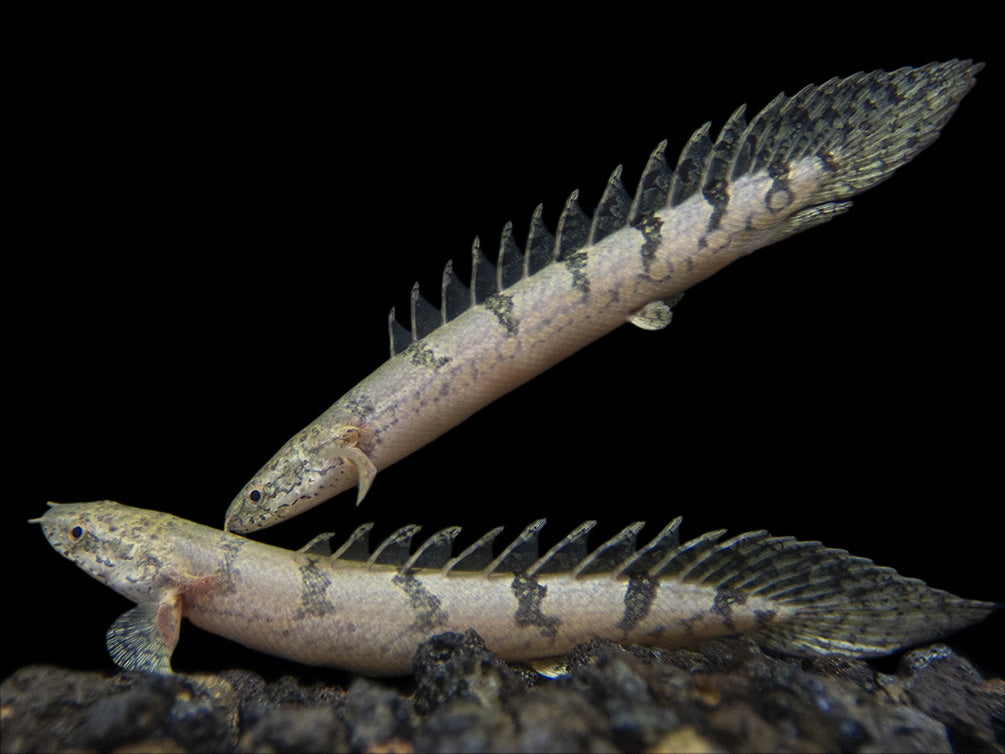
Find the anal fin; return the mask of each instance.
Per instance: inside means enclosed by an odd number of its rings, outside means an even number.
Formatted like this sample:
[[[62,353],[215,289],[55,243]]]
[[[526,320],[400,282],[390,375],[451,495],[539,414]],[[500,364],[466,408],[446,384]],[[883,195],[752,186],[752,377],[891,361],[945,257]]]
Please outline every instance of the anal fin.
[[[774,240],[780,240],[829,221],[835,217],[848,211],[852,205],[852,201],[831,202],[809,207],[795,213],[782,224],[781,234]]]
[[[663,329],[670,324],[672,317],[672,307],[676,305],[684,295],[680,294],[663,301],[655,301],[651,302],[638,311],[628,317],[628,321],[641,329],[652,331]]]
[[[125,670],[137,670],[164,675],[172,674],[170,659],[179,638],[182,609],[181,596],[175,593],[165,593],[159,602],[144,602],[127,611],[117,618],[106,633],[106,646],[113,661]]]
[[[567,657],[564,655],[560,656],[548,657],[535,659],[529,662],[530,667],[541,676],[552,679],[562,678],[570,674]]]

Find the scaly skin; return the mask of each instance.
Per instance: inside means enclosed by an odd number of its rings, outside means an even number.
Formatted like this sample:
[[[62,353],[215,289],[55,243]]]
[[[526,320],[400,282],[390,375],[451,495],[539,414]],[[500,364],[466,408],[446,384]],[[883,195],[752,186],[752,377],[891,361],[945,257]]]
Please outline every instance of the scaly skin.
[[[378,551],[365,563],[270,546],[165,514],[107,502],[53,505],[37,522],[57,552],[138,605],[114,622],[106,640],[113,659],[124,668],[168,674],[182,616],[202,628],[261,651],[311,665],[333,666],[371,675],[408,674],[417,645],[438,633],[474,628],[493,652],[506,661],[530,661],[564,654],[576,643],[596,638],[663,647],[686,646],[722,634],[745,634],[779,651],[800,655],[840,652],[856,656],[878,655],[941,636],[983,619],[996,606],[962,599],[838,550],[754,531],[720,543],[721,530],[678,546],[676,520],[644,548],[634,549],[637,523],[574,564],[552,560],[565,546],[582,555],[591,521],[577,529],[544,557],[504,573],[508,548],[486,569],[461,572],[447,557],[456,529],[446,530],[428,541],[442,545],[434,562],[379,564]],[[536,541],[537,521],[516,542]],[[561,572],[547,573],[557,561],[566,566]]]
[[[667,303],[739,257],[847,211],[846,199],[882,181],[933,141],[975,81],[980,65],[955,61],[888,73],[859,74],[806,89],[791,98],[778,97],[747,125],[741,109],[734,113],[713,145],[704,126],[691,138],[671,179],[659,146],[645,172],[635,204],[623,189],[616,169],[591,224],[571,197],[560,222],[550,262],[484,291],[461,314],[444,304],[443,324],[429,330],[428,304],[418,299],[413,314],[414,341],[383,364],[283,446],[244,487],[227,510],[225,530],[251,532],[296,515],[358,484],[360,501],[377,473],[455,426],[491,402],[627,321],[652,330],[669,322]],[[499,267],[509,269],[519,253],[505,232]],[[531,241],[526,258],[531,260],[537,241]]]

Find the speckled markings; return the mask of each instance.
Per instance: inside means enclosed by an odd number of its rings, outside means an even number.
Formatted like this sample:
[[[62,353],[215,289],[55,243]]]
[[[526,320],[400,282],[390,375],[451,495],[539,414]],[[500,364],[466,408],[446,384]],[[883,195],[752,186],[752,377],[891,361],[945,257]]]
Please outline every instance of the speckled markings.
[[[510,223],[504,228],[495,267],[485,258],[478,240],[473,243],[471,284],[465,287],[448,262],[442,278],[439,309],[412,288],[409,329],[389,316],[390,359],[306,428],[313,442],[303,443],[299,432],[247,483],[228,508],[224,529],[245,533],[280,522],[359,484],[359,501],[377,473],[444,433],[486,405],[627,321],[653,331],[670,323],[670,308],[684,291],[745,254],[832,219],[850,208],[849,198],[883,180],[933,142],[973,83],[981,66],[954,60],[890,72],[860,73],[774,99],[747,123],[744,106],[734,111],[713,142],[709,122],[693,133],[672,171],[665,157],[665,141],[653,151],[633,198],[622,185],[620,165],[610,177],[592,219],[579,207],[577,191],[568,198],[552,236],[535,210],[524,251],[517,248]]]
[[[626,644],[672,647],[692,645],[717,635],[744,634],[775,650],[804,656],[837,652],[858,656],[882,654],[943,635],[983,619],[995,605],[962,599],[822,545],[751,532],[723,541],[724,531],[712,532],[682,544],[678,539],[679,518],[637,549],[638,521],[590,552],[585,538],[595,522],[585,522],[539,558],[536,542],[544,521],[533,522],[493,560],[491,550],[497,528],[455,557],[450,557],[457,526],[437,532],[411,553],[411,540],[419,526],[404,526],[370,552],[365,546],[366,525],[330,556],[315,551],[320,536],[300,551],[284,550],[164,514],[106,502],[52,505],[38,522],[54,549],[137,605],[114,622],[105,639],[112,659],[124,668],[167,674],[183,616],[198,626],[252,648],[308,664],[339,667],[372,675],[407,674],[417,647],[436,634],[474,629],[501,659],[526,662],[565,654],[577,643],[601,637]]]

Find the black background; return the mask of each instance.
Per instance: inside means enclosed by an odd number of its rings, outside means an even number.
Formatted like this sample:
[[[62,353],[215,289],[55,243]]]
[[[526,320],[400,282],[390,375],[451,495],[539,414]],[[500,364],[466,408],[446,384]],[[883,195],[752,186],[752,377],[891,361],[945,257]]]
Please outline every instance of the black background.
[[[991,240],[1000,141],[990,128],[1001,81],[978,18],[956,27],[934,18],[922,32],[904,33],[896,22],[842,18],[779,29],[750,23],[725,32],[712,23],[682,29],[642,11],[553,38],[531,17],[503,30],[492,20],[455,30],[435,18],[395,19],[395,30],[337,19],[133,19],[119,32],[97,19],[63,19],[25,28],[12,97],[13,221],[5,283],[9,463],[2,529],[7,635],[1,675],[31,661],[109,670],[103,632],[128,603],[55,554],[26,519],[42,514],[45,501],[112,499],[218,526],[234,493],[281,444],[387,358],[386,315],[392,304],[405,311],[416,278],[436,304],[440,270],[448,258],[464,273],[475,235],[492,256],[504,221],[513,219],[519,240],[538,201],[552,229],[567,194],[579,187],[583,209],[591,211],[612,169],[621,162],[631,191],[652,148],[665,137],[672,163],[692,131],[711,118],[713,135],[741,101],[752,114],[778,93],[854,72],[970,56],[990,63],[937,144],[887,182],[858,198],[852,213],[736,263],[688,293],[668,329],[654,334],[625,326],[490,406],[434,443],[381,473],[359,510],[351,492],[259,537],[294,549],[324,529],[345,537],[361,522],[377,520],[373,541],[406,523],[464,526],[460,547],[500,523],[513,535],[528,521],[545,516],[544,548],[587,517],[600,520],[591,541],[599,543],[633,520],[646,519],[650,535],[680,513],[686,538],[715,528],[768,530],[843,548],[963,596],[1002,602],[1000,492],[1000,240]],[[190,672],[245,666],[268,675],[312,672],[185,627],[174,665]],[[986,670],[1004,673],[1001,614],[951,641]]]

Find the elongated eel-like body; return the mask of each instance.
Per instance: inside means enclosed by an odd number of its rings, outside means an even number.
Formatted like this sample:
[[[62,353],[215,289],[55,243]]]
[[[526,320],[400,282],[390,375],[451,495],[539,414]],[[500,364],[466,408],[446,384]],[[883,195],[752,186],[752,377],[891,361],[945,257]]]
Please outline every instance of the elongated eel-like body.
[[[337,667],[371,675],[408,674],[418,644],[441,632],[475,629],[500,659],[528,662],[564,654],[578,642],[599,638],[652,646],[689,646],[718,635],[745,634],[778,651],[799,655],[842,653],[854,656],[879,655],[942,636],[983,619],[996,605],[962,599],[838,550],[757,531],[724,540],[720,530],[680,545],[677,519],[641,548],[634,546],[642,523],[634,523],[590,553],[585,539],[594,522],[585,522],[539,558],[536,537],[544,521],[534,522],[494,559],[491,543],[500,530],[493,530],[459,555],[450,557],[457,526],[436,533],[411,553],[409,544],[418,527],[403,527],[370,553],[364,525],[332,555],[281,549],[165,514],[107,502],[51,505],[38,522],[54,549],[137,605],[114,622],[106,637],[113,661],[125,668],[168,673],[182,618],[249,647],[306,664]]]
[[[286,443],[243,488],[227,511],[225,530],[247,532],[273,525],[358,484],[360,500],[377,473],[452,428],[489,403],[627,321],[654,330],[670,322],[670,306],[685,290],[746,254],[847,211],[850,197],[882,181],[934,141],[982,67],[954,60],[891,72],[862,73],[807,88],[790,98],[779,95],[747,124],[742,107],[732,114],[713,143],[707,123],[693,135],[671,173],[660,145],[653,153],[633,200],[624,189],[616,169],[591,220],[570,196],[553,237],[535,214],[525,252],[518,251],[509,227],[504,230],[497,264],[493,269],[475,243],[471,289],[462,286],[448,263],[437,310],[413,290],[410,333],[390,315],[391,358]]]

